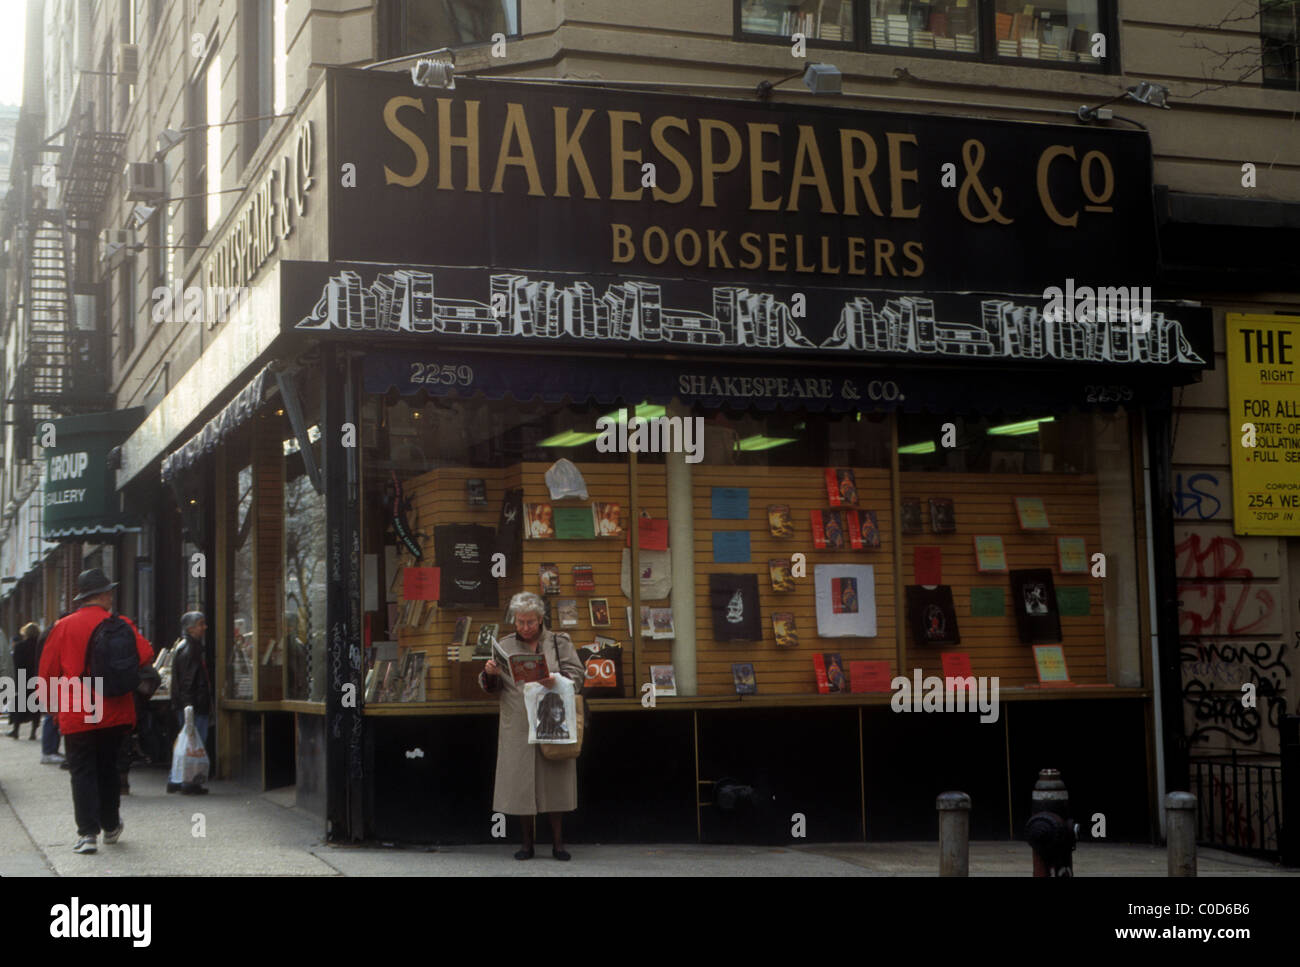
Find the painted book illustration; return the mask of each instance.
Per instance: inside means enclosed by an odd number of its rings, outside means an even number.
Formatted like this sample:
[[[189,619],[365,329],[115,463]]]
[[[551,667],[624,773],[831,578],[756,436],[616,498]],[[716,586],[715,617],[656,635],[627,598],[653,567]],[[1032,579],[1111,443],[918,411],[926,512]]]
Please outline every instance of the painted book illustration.
[[[799,647],[799,640],[795,616],[793,612],[773,612],[772,617],[773,630],[777,647],[783,649],[792,649]]]
[[[734,686],[737,694],[744,695],[758,693],[754,667],[752,663],[732,663],[732,669]]]
[[[768,513],[769,529],[771,536],[779,538],[790,538],[794,536],[795,532],[794,524],[789,505],[783,504],[772,504],[767,507]]]

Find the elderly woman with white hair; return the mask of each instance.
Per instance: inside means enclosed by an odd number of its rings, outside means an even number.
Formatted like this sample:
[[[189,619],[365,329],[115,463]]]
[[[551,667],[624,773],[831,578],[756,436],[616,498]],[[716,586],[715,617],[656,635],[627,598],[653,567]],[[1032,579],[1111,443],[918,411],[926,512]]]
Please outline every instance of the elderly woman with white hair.
[[[495,659],[490,659],[478,679],[481,688],[500,697],[498,745],[493,810],[522,817],[522,847],[514,856],[521,861],[534,856],[534,817],[539,813],[549,813],[553,837],[553,856],[559,860],[570,860],[570,854],[563,848],[562,813],[576,809],[576,759],[553,760],[543,757],[540,745],[528,745],[528,724],[522,686],[504,674]],[[498,651],[506,658],[521,654],[545,654],[549,675],[540,682],[549,687],[557,673],[571,679],[578,691],[585,680],[585,670],[568,635],[543,628],[544,604],[538,595],[526,592],[514,595],[509,603],[515,631],[498,642]]]

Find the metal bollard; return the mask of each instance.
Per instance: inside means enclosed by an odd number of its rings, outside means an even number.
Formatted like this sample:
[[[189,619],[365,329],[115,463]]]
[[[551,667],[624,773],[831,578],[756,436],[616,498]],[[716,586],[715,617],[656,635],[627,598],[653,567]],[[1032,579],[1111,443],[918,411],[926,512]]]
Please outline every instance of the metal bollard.
[[[940,851],[940,876],[969,876],[969,848],[971,797],[963,792],[946,792],[937,796],[936,807],[939,813]]]
[[[1196,839],[1197,803],[1195,795],[1180,791],[1168,793],[1165,798],[1167,833],[1168,873],[1169,877],[1197,877]]]

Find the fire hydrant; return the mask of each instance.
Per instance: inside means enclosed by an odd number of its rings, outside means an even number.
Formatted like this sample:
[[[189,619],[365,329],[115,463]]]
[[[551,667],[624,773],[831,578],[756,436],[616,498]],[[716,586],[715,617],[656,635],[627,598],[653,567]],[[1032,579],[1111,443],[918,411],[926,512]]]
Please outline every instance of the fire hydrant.
[[[1026,826],[1026,837],[1033,850],[1034,877],[1073,877],[1072,855],[1077,839],[1078,827],[1069,817],[1069,801],[1067,791],[1057,769],[1042,769],[1031,796],[1031,816]]]

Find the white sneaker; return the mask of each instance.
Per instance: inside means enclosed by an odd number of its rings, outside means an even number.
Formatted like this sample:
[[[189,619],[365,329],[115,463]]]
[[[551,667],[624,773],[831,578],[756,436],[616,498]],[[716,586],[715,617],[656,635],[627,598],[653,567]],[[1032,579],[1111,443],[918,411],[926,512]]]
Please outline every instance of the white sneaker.
[[[124,823],[120,819],[119,826],[114,830],[110,831],[108,830],[104,831],[104,840],[105,844],[117,844],[124,829]]]
[[[65,757],[60,754],[56,753],[54,754],[42,755],[40,761],[41,764],[61,764],[65,761]]]
[[[93,853],[97,852],[98,838],[97,834],[96,835],[80,836],[74,844],[73,851],[80,854]]]

